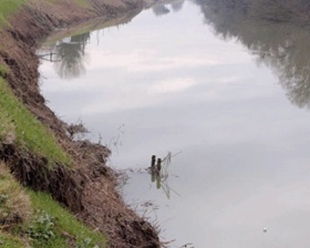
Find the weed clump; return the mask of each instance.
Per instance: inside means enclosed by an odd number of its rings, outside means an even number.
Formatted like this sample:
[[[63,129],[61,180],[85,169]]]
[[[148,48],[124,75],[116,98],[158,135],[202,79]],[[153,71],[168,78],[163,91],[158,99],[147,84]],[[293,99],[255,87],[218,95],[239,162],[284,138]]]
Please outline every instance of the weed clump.
[[[67,210],[63,208],[48,195],[41,192],[28,191],[34,209],[36,209],[26,230],[27,235],[32,240],[33,248],[55,248],[53,247],[62,248],[70,247],[79,248],[101,248],[106,247],[106,238],[101,233],[94,231],[87,227],[86,227],[71,214]]]
[[[55,237],[55,234],[53,230],[55,225],[55,217],[51,215],[50,215],[43,211],[39,211],[37,215],[35,217],[27,232],[31,239],[35,240],[35,243],[43,244],[47,242],[53,237]]]

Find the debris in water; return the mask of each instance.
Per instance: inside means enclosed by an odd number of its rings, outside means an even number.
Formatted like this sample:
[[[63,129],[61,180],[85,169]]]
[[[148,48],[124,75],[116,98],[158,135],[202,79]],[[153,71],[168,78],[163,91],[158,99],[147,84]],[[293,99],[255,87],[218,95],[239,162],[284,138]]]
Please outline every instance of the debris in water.
[[[162,189],[165,193],[169,200],[170,196],[170,191],[172,191],[178,195],[180,195],[179,194],[170,188],[168,184],[168,180],[169,174],[167,169],[171,162],[171,158],[175,156],[180,153],[180,152],[175,155],[172,155],[171,152],[168,152],[167,156],[162,159],[163,158],[156,158],[156,155],[152,155],[151,160],[151,165],[152,166],[148,167],[148,171],[151,175],[151,181],[156,184],[157,189]]]

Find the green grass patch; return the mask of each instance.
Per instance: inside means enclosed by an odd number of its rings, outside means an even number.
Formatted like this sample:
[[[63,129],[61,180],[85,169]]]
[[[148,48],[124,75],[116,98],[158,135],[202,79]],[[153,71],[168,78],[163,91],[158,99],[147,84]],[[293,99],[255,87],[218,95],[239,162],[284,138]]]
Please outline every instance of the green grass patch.
[[[21,222],[29,221],[32,210],[30,201],[29,197],[21,186],[13,177],[10,173],[9,169],[4,163],[0,162],[0,224],[0,247],[12,248],[19,247],[27,247],[24,242],[28,243],[27,239],[21,240],[20,235],[14,235],[8,232],[8,230],[12,230],[14,228]],[[7,230],[6,233],[2,230]]]
[[[14,180],[7,167],[0,162],[0,174],[1,172],[0,179],[0,223],[4,224],[7,228],[11,227],[12,223],[20,221],[26,221],[29,217],[31,213],[31,206],[29,198],[19,183]]]
[[[79,221],[69,212],[63,208],[56,202],[52,200],[50,196],[44,193],[29,191],[29,195],[34,209],[36,209],[36,212],[34,220],[30,225],[30,229],[33,236],[38,238],[34,240],[34,247],[41,247],[50,248],[54,247],[63,248],[68,247],[68,242],[75,243],[75,247],[80,248],[85,248],[106,247],[106,239],[102,234],[94,231],[84,225]]]
[[[89,2],[85,0],[73,0],[75,3],[83,7],[90,7]]]
[[[90,5],[88,1],[89,0],[69,0],[73,3],[80,6],[85,8],[90,7]],[[58,4],[56,3],[61,2],[61,0],[45,0],[45,1],[50,3],[51,4]],[[28,0],[23,0],[26,1]],[[37,0],[39,1],[41,0]]]
[[[0,3],[0,27],[4,25],[10,25],[8,20],[10,16],[18,11],[22,5],[27,1],[25,0],[1,0]]]
[[[10,26],[10,22],[9,21],[10,17],[18,11],[24,4],[32,4],[27,0],[0,0],[0,28],[4,26]],[[72,2],[83,7],[88,7],[90,6],[87,0],[72,0]],[[60,0],[44,0],[51,3],[52,4],[58,4],[56,3]]]
[[[5,68],[5,66],[0,64],[0,77],[4,77],[7,73],[8,70],[6,66]]]
[[[0,247],[9,248],[29,247],[38,248],[65,248],[69,247],[82,248],[102,248],[106,247],[106,238],[100,233],[92,230],[83,224],[71,213],[57,202],[52,199],[48,194],[23,188],[12,176],[8,168],[4,163],[0,162]],[[10,218],[14,216],[19,216],[19,219]]]
[[[0,231],[0,247],[7,248],[23,248],[27,247],[24,243],[24,241],[19,238],[12,235],[8,233],[1,232],[1,229]]]
[[[70,157],[62,150],[53,134],[38,120],[36,118],[14,95],[3,78],[0,77],[0,141],[11,143],[15,143],[22,148],[24,147],[36,154],[47,158],[48,162],[51,167],[56,161],[66,165],[70,165]]]

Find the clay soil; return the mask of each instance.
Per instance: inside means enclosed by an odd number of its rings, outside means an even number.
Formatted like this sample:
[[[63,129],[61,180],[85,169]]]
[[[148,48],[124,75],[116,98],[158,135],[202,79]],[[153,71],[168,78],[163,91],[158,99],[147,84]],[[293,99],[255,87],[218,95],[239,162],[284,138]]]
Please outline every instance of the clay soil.
[[[136,11],[144,8],[150,3],[140,0],[90,0],[90,7],[76,5],[66,0],[55,1],[53,4],[42,1],[31,0],[29,4],[21,9],[17,15],[11,20],[11,27],[3,28],[0,32],[0,64],[8,65],[9,71],[5,76],[5,78],[16,95],[35,116],[52,131],[60,144],[72,158],[72,168],[68,169],[65,165],[56,164],[52,170],[47,168],[48,160],[12,144],[0,144],[0,159],[9,164],[13,173],[23,185],[50,193],[54,199],[59,201],[73,212],[86,224],[108,235],[109,247],[125,248],[134,247],[161,247],[156,229],[144,219],[140,217],[126,205],[116,189],[117,183],[117,178],[114,172],[105,163],[111,151],[103,146],[86,141],[74,141],[69,134],[71,126],[59,120],[56,116],[45,104],[45,100],[40,94],[38,82],[39,76],[38,69],[39,61],[35,53],[40,41],[56,28],[65,27],[71,24],[88,20],[100,16],[108,19],[129,11]]]

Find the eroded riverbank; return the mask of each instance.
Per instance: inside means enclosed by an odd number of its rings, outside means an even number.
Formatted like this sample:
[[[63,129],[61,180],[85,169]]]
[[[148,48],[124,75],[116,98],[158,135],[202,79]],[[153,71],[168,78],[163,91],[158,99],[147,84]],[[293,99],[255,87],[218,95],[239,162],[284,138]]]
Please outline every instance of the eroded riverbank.
[[[56,139],[59,145],[69,156],[69,161],[66,165],[56,157],[53,161],[47,156],[28,147],[28,143],[19,141],[20,137],[14,133],[12,138],[8,140],[8,135],[1,135],[0,158],[10,167],[11,171],[24,186],[47,192],[77,215],[83,222],[107,235],[109,240],[109,247],[159,247],[160,243],[156,232],[152,226],[126,206],[116,189],[116,179],[113,171],[106,166],[106,160],[110,153],[108,149],[100,145],[84,141],[74,141],[69,134],[70,126],[58,119],[56,115],[45,105],[45,101],[39,92],[38,83],[38,67],[39,61],[35,53],[40,40],[56,28],[63,28],[73,23],[80,22],[100,16],[107,18],[115,17],[126,12],[138,11],[148,6],[151,2],[141,1],[100,1],[93,0],[85,2],[61,1],[54,3],[38,1],[30,1],[21,8],[10,20],[10,25],[2,28],[0,38],[0,64],[5,70],[1,75],[21,102],[29,109],[36,119],[45,125]],[[16,120],[12,119],[12,126],[17,129],[19,124]],[[36,147],[36,140],[30,140]],[[23,131],[21,135],[26,135]]]

